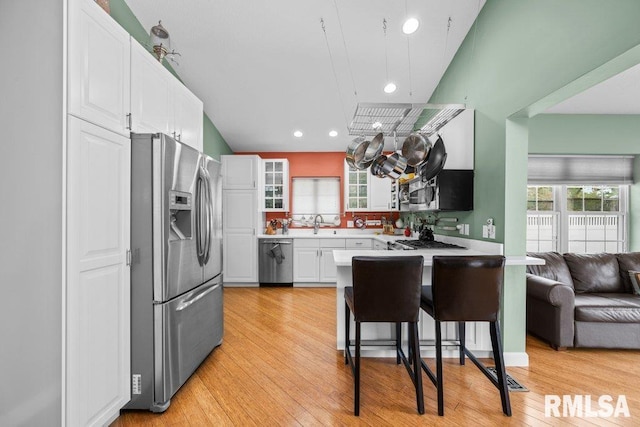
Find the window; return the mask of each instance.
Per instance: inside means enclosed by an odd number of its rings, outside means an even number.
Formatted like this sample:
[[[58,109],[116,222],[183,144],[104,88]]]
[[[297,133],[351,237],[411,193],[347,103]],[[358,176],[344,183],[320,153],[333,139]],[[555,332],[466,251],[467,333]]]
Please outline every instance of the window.
[[[312,224],[314,219],[315,215],[319,214],[323,216],[324,222],[332,222],[340,213],[340,178],[328,177],[330,178],[293,178],[292,202],[293,202],[292,215],[293,221],[299,221],[304,225]]]
[[[529,186],[527,190],[527,252],[551,251],[581,253],[620,252],[627,250],[627,186],[589,185],[556,185],[552,186]]]

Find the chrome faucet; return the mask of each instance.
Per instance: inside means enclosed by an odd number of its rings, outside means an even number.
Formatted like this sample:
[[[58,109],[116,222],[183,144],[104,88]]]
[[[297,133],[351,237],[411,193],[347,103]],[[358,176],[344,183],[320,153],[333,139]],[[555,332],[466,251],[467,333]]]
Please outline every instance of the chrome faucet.
[[[318,234],[319,229],[320,227],[320,223],[323,222],[323,219],[321,215],[319,214],[317,214],[314,219],[314,234]],[[320,218],[320,222],[318,222],[318,218]]]

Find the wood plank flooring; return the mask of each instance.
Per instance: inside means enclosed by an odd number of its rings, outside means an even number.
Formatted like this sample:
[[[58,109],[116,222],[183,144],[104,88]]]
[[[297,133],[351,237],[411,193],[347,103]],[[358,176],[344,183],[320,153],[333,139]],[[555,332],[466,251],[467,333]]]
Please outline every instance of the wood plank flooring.
[[[225,288],[225,332],[223,344],[214,351],[174,397],[168,410],[163,415],[140,411],[124,411],[111,426],[254,426],[413,425],[468,426],[524,425],[535,426],[558,425],[593,426],[640,425],[640,351],[570,349],[559,353],[533,337],[527,338],[527,351],[530,357],[530,366],[526,368],[508,368],[508,373],[528,388],[529,392],[510,393],[513,415],[510,419],[502,414],[499,393],[473,364],[459,366],[456,359],[446,359],[444,371],[445,387],[445,417],[437,417],[436,391],[423,373],[426,413],[420,417],[416,410],[414,389],[405,369],[393,359],[363,358],[360,417],[353,417],[353,380],[349,368],[344,365],[342,353],[335,350],[335,288]],[[560,395],[591,395],[595,411],[599,395],[612,395],[614,406],[619,395],[625,395],[631,416],[627,418],[562,418],[544,417],[545,394]]]

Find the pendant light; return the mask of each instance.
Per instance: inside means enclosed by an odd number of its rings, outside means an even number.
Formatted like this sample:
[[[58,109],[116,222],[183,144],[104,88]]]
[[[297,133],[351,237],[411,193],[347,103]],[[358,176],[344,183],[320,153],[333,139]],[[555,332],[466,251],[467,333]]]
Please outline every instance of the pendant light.
[[[383,18],[383,28],[385,43],[385,57],[386,79],[386,83],[384,88],[384,92],[388,94],[395,92],[397,88],[396,84],[389,79],[388,66],[387,38],[387,23],[386,18]]]

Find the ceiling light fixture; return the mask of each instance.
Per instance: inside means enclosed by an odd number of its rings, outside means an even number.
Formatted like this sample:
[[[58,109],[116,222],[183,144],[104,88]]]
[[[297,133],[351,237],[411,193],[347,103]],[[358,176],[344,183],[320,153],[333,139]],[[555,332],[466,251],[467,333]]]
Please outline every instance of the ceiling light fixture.
[[[378,129],[382,127],[382,123],[380,121],[376,121],[376,122],[372,124],[372,128],[374,129]]]
[[[389,94],[395,92],[397,88],[395,84],[393,82],[389,82],[384,88],[384,92]]]
[[[293,135],[298,138],[301,138],[303,136],[303,132],[299,130],[295,130],[297,131],[294,131]]]
[[[338,132],[334,130],[332,130],[329,132],[329,136],[332,137],[336,137],[338,134]]]
[[[418,28],[420,24],[418,20],[415,18],[411,17],[406,20],[403,25],[402,28],[403,33],[408,35],[414,33]]]

